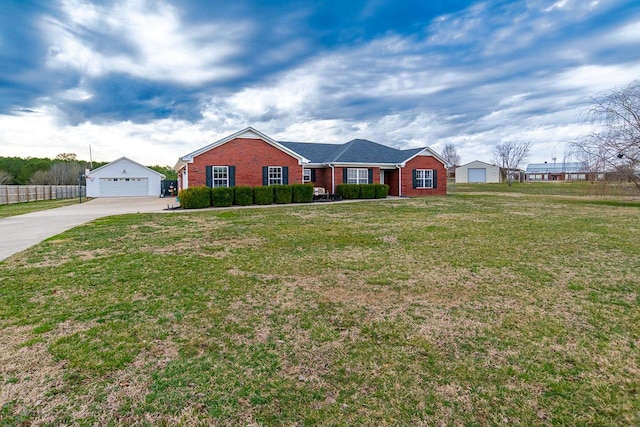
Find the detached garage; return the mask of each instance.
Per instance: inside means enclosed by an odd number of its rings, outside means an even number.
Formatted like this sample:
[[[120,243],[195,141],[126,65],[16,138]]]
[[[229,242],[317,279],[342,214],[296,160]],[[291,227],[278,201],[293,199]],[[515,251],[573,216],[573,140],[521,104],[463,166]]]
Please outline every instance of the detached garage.
[[[501,181],[500,167],[480,161],[473,161],[473,162],[457,167],[455,171],[455,183],[500,183]]]
[[[86,181],[87,197],[136,197],[159,196],[161,189],[161,181],[166,177],[155,171],[125,157],[123,157],[101,167],[86,173]]]

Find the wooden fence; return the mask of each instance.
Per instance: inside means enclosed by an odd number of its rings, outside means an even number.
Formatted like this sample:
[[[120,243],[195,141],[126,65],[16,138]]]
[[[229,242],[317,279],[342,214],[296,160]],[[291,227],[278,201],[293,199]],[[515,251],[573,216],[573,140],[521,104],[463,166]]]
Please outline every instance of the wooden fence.
[[[0,185],[0,205],[35,201],[61,199],[78,198],[81,191],[83,198],[86,194],[86,187],[80,187],[76,185]]]

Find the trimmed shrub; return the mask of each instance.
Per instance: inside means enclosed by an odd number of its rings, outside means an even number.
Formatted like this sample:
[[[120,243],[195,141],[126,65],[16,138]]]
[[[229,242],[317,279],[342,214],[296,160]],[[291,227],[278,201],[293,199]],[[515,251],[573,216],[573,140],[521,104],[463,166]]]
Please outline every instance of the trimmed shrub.
[[[211,207],[211,188],[204,186],[198,187],[191,187],[180,191],[178,196],[180,200],[181,207],[185,209],[199,209]]]
[[[248,186],[240,186],[234,188],[234,204],[241,206],[247,206],[253,204],[253,188]]]
[[[274,201],[274,193],[273,186],[264,186],[260,187],[253,187],[254,199],[254,203],[260,205],[271,205]]]
[[[381,198],[385,198],[388,196],[389,190],[389,185],[383,184],[373,184],[373,185],[375,189],[375,197],[376,199]]]
[[[336,193],[344,199],[357,199],[359,196],[360,189],[359,185],[355,184],[339,184],[336,188]]]
[[[364,199],[371,199],[375,198],[375,189],[374,184],[360,184],[359,198]]]
[[[277,185],[273,186],[274,194],[274,200],[276,204],[288,204],[292,202],[292,189],[290,185]]]
[[[212,189],[211,190],[211,196],[212,206],[217,207],[228,207],[233,204],[234,196],[234,192],[233,188],[227,187],[217,187]]]
[[[311,203],[313,200],[313,196],[314,192],[313,188],[313,184],[291,184],[292,190],[292,203]]]

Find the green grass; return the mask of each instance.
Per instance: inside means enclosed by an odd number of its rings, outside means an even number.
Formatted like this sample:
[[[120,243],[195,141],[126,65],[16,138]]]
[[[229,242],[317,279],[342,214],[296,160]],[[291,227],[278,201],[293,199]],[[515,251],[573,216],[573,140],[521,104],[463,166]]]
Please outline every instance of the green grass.
[[[469,193],[469,192],[478,193],[485,193],[514,194],[522,193],[527,194],[566,196],[577,196],[622,197],[629,197],[636,198],[640,197],[638,190],[632,183],[625,183],[601,181],[564,181],[542,182],[513,182],[510,187],[507,183],[489,184],[456,184],[454,180],[448,179],[448,194]]]
[[[0,218],[2,218],[29,213],[33,212],[61,207],[79,203],[79,199],[58,199],[56,200],[51,200],[31,202],[17,203],[4,205],[0,205]]]
[[[627,200],[520,194],[512,195],[464,193],[446,197],[166,214],[142,214],[103,218],[63,233],[0,264],[0,425],[40,424],[115,425],[633,425],[640,423],[640,208]]]

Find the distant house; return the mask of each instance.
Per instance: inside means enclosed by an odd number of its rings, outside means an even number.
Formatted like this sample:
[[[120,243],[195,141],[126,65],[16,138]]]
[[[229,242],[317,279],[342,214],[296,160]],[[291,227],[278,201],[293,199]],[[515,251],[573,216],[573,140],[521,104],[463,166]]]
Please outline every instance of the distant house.
[[[548,163],[532,163],[527,166],[524,178],[528,181],[558,181],[581,180],[592,180],[598,178],[595,173],[589,172],[585,163],[579,162]]]
[[[460,166],[455,169],[455,183],[498,183],[502,182],[500,167],[477,160]]]
[[[397,196],[446,195],[446,176],[445,161],[435,152],[428,147],[405,150],[400,150],[364,139],[357,139],[341,144],[276,141],[253,128],[249,127],[179,158],[174,168],[178,173],[179,189],[197,186],[222,187],[275,185],[279,184],[310,183],[331,193],[335,193],[337,185],[344,183],[353,184],[380,183],[390,185],[389,194]]]
[[[125,157],[122,157],[96,169],[85,172],[86,182],[86,191],[87,197],[118,197],[141,196],[159,196],[161,189],[161,182],[165,176],[132,160]]]

